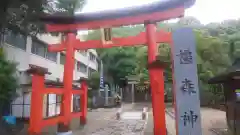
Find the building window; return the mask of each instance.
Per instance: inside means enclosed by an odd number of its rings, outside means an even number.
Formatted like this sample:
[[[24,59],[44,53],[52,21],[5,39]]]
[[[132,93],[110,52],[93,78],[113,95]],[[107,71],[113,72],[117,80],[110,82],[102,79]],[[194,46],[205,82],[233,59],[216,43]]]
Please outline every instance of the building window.
[[[84,64],[78,61],[77,62],[77,71],[84,73],[87,73],[87,66]]]
[[[47,52],[46,58],[52,61],[57,62],[57,52]]]
[[[17,47],[21,49],[26,50],[26,41],[27,37],[25,35],[18,33],[14,33],[10,31],[7,31],[5,35],[5,42],[10,45]]]
[[[55,112],[57,116],[58,114],[59,116],[61,107],[62,99],[62,95],[58,94],[56,96],[56,105]]]
[[[32,53],[40,56],[52,61],[57,62],[57,53],[55,52],[48,52],[47,49],[47,44],[42,43],[42,42],[37,40],[33,40],[32,45],[31,51]]]
[[[90,59],[91,61],[95,61],[96,57],[97,56],[93,55],[93,53],[90,53]]]
[[[89,68],[88,73],[89,78],[91,76],[94,71],[95,73],[95,70],[91,68]]]
[[[87,56],[87,51],[85,50],[79,50],[79,51],[83,56]]]
[[[60,53],[60,64],[64,65],[66,60],[66,55],[62,53]]]
[[[56,103],[61,103],[62,101],[62,95],[57,94],[56,97]]]
[[[31,51],[32,53],[43,57],[45,58],[46,56],[47,50],[47,46],[44,44],[43,44],[36,40],[33,40],[32,42],[32,46]]]

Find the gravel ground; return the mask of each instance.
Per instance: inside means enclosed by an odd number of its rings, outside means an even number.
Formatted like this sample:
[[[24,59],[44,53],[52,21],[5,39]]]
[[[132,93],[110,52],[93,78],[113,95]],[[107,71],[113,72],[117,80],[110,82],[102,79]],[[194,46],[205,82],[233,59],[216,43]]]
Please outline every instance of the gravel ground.
[[[143,130],[144,130],[145,121],[141,120],[120,120],[118,121],[113,121],[109,123],[110,124],[105,127],[101,128],[96,131],[95,131],[88,135],[142,135]]]
[[[73,135],[143,135],[143,131],[145,127],[146,123],[146,120],[136,119],[137,118],[133,119],[130,118],[117,120],[116,117],[116,113],[119,108],[107,108],[109,109],[99,108],[101,109],[89,110],[87,118],[87,123],[84,127],[80,127],[79,124],[79,118],[74,118],[71,123],[71,128],[73,132]],[[135,105],[129,104],[124,104],[122,108],[123,112],[131,112],[136,111],[138,112],[142,111],[142,107],[145,105],[138,105],[140,104]],[[57,130],[56,126],[51,126],[53,127],[46,127],[43,131],[42,135],[56,135]],[[25,130],[18,134],[16,135],[26,135],[28,126],[27,124]]]
[[[146,121],[145,120],[135,119],[124,119],[116,120],[116,115],[117,109],[101,109],[97,111],[91,111],[93,112],[89,113],[88,120],[88,124],[81,130],[75,130],[73,135],[143,135],[143,131],[145,126]],[[123,111],[126,112],[131,112],[135,110],[139,111],[140,110],[142,111],[142,109],[139,109],[139,110],[134,107],[131,105],[124,105],[123,107]]]

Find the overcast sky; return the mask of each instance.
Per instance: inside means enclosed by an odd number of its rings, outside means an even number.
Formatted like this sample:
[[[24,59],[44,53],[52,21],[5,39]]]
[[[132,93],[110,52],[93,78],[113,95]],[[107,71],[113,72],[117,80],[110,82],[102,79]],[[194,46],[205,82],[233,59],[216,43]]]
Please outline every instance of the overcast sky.
[[[185,15],[188,16],[193,16],[200,20],[202,24],[206,24],[212,22],[220,22],[227,19],[236,19],[240,18],[240,0],[197,0],[195,5],[189,9],[187,9]],[[150,3],[153,1],[158,1],[156,0],[88,0],[82,12],[89,12],[100,11],[106,9],[113,9],[117,8],[128,7],[132,5]]]

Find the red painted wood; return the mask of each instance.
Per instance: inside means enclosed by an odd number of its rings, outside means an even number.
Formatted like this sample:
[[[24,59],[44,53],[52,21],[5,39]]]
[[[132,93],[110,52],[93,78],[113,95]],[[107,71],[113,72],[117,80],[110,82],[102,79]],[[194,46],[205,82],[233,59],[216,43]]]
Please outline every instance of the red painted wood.
[[[74,41],[74,45],[73,45],[76,50],[81,50],[97,48],[102,48],[121,47],[133,46],[142,45],[147,45],[146,32],[141,32],[141,33],[135,36],[132,36],[120,38],[113,38],[112,44],[103,44],[101,40],[95,40],[81,41],[77,39]],[[171,33],[163,31],[159,31],[155,33],[157,34],[152,35],[156,37],[156,42],[159,43],[169,43],[171,40]],[[64,45],[59,44],[55,44],[54,45],[50,45],[49,44],[48,51],[53,52],[64,51],[66,50]]]
[[[104,20],[88,22],[86,23],[76,24],[72,24],[64,25],[66,24],[61,25],[51,24],[46,25],[46,28],[48,32],[65,31],[74,30],[78,30],[95,29],[107,27],[113,27],[127,25],[142,24],[147,20],[155,21],[158,22],[174,18],[182,17],[184,14],[184,7],[178,7],[180,8],[170,9],[169,10],[162,12],[157,12],[150,14],[145,14],[134,16],[129,17],[125,17],[117,19]]]
[[[113,38],[112,43],[113,44],[101,44],[103,43],[99,40],[92,40],[81,42],[79,41],[75,42],[75,46],[74,44],[75,49],[86,49],[99,48],[103,48],[120,47],[134,46],[139,45],[146,45],[147,43],[146,34],[145,32],[141,32],[141,33],[135,36],[132,36],[120,38]],[[160,42],[164,43],[168,43],[169,42],[171,38],[170,37],[170,33],[162,31],[160,31],[155,34],[152,36],[156,37],[156,42],[160,43]]]
[[[84,81],[81,83],[81,87],[83,90],[84,94],[81,95],[80,102],[82,112],[82,116],[80,116],[80,123],[82,124],[86,124],[87,120],[87,101],[88,99],[87,94],[88,88],[87,83],[88,82]]]
[[[86,82],[82,82],[82,90],[78,91],[79,90],[72,90],[72,82],[74,65],[74,61],[73,57],[75,49],[79,49],[102,48],[108,48],[122,46],[127,46],[140,45],[144,44],[148,46],[148,53],[149,55],[148,62],[152,62],[156,60],[157,48],[156,43],[162,42],[171,43],[171,34],[167,32],[162,31],[156,32],[155,24],[148,24],[146,28],[147,31],[141,33],[136,36],[132,36],[124,38],[114,38],[112,44],[103,45],[101,40],[94,40],[86,41],[82,42],[76,38],[74,34],[68,34],[67,41],[62,44],[49,46],[49,51],[54,51],[56,52],[66,50],[66,61],[64,69],[64,89],[54,88],[47,88],[44,93],[50,93],[63,94],[63,102],[61,106],[61,116],[53,119],[44,120],[43,125],[53,125],[59,122],[64,122],[64,124],[69,126],[70,120],[74,117],[79,117],[80,115],[80,120],[82,124],[86,124],[87,108],[87,86]],[[154,134],[156,135],[161,134],[165,135],[166,131],[164,105],[164,91],[163,70],[161,69],[155,70],[150,68],[150,77],[152,92],[153,99],[152,104],[153,104],[154,124]],[[78,113],[71,113],[71,102],[72,94],[81,94],[81,99],[80,103],[82,108],[82,111]]]
[[[73,90],[72,87],[73,77],[74,63],[75,65],[74,56],[74,52],[75,50],[73,45],[76,40],[76,36],[72,33],[67,35],[66,41],[62,44],[58,46],[54,46],[50,47],[50,51],[60,51],[59,48],[63,47],[66,51],[66,62],[64,66],[64,79],[63,77],[64,88],[45,88],[44,81],[44,75],[42,76],[37,75],[33,75],[32,80],[32,90],[31,105],[30,124],[29,133],[32,134],[40,134],[42,128],[49,126],[55,125],[58,123],[63,123],[67,126],[70,126],[70,120],[73,118],[77,117],[81,117],[81,122],[82,120],[85,124],[86,122],[87,110],[87,92],[88,88],[86,82],[83,82],[82,89],[80,90]],[[52,118],[47,119],[43,119],[43,95],[46,94],[51,94],[63,94],[63,99],[61,104],[60,115]],[[73,113],[71,112],[72,98],[72,94],[80,94],[82,97],[81,104],[82,110],[81,112]]]
[[[78,118],[84,115],[83,114],[82,112],[74,112],[71,114],[71,118]]]
[[[70,123],[71,114],[72,96],[72,88],[73,76],[73,72],[75,61],[74,56],[75,52],[73,46],[73,41],[75,41],[75,34],[71,33],[70,32],[67,36],[66,41],[67,44],[66,49],[66,60],[64,66],[64,76],[63,80],[64,86],[63,106],[64,123],[65,125],[69,125]]]
[[[72,90],[72,94],[76,94],[80,95],[84,94],[84,92],[81,88],[81,90]]]
[[[143,32],[138,35],[125,38],[113,38],[113,43],[109,44],[103,44],[101,40],[92,40],[83,42],[77,39],[73,34],[69,34],[66,42],[56,46],[50,46],[49,51],[59,52],[60,51],[66,51],[66,61],[64,69],[64,95],[62,107],[61,111],[62,119],[66,125],[69,125],[70,119],[76,116],[76,117],[80,116],[80,120],[82,124],[86,124],[87,108],[87,86],[86,82],[82,82],[82,86],[83,92],[74,92],[72,89],[72,85],[74,58],[74,50],[77,49],[103,48],[107,48],[123,46],[144,45],[148,45],[148,62],[150,63],[156,60],[157,48],[156,43],[163,42],[167,43],[171,42],[171,34],[164,31],[156,32],[156,28],[155,24],[147,24],[146,28],[146,32],[147,33]],[[47,29],[49,32],[60,31],[66,31],[86,29],[95,29],[99,28],[119,26],[133,24],[141,24],[147,21],[160,21],[178,17],[183,16],[184,12],[184,8],[176,8],[164,12],[160,12],[149,14],[144,14],[142,15],[109,20],[94,21],[86,23],[77,24],[61,25],[47,25]],[[150,79],[152,91],[152,101],[154,121],[154,135],[166,135],[165,115],[164,96],[164,86],[163,69],[150,69]],[[70,113],[71,107],[71,97],[73,93],[81,94],[81,106],[82,111],[76,114]],[[49,122],[55,123],[59,121],[49,120]]]
[[[52,44],[48,46],[48,51],[51,52],[56,52],[65,51],[66,49],[66,48],[65,44]]]
[[[42,120],[41,125],[42,128],[49,126],[53,126],[57,124],[56,123],[65,121],[64,120],[64,116],[58,116],[56,117],[55,117],[47,119]]]
[[[150,77],[150,82],[151,88],[153,113],[154,125],[154,135],[166,135],[165,113],[164,94],[164,86],[163,73],[163,69],[149,69]],[[151,63],[155,61],[156,60],[157,52],[156,35],[155,37],[156,29],[156,25],[154,24],[147,24],[146,27],[147,38],[148,44],[148,62]]]
[[[41,122],[43,118],[43,94],[40,92],[44,90],[44,76],[40,76],[40,75],[33,74],[32,79],[32,89],[31,100],[30,117],[29,132],[30,134],[39,133],[41,132]]]
[[[63,88],[45,88],[45,90],[40,92],[43,94],[63,94],[64,90]]]
[[[146,28],[146,32],[143,32],[135,36],[131,36],[122,38],[113,38],[112,43],[103,45],[102,41],[100,40],[96,40],[82,41],[78,40],[75,38],[72,42],[72,46],[76,49],[81,49],[83,50],[93,48],[107,48],[123,46],[144,45],[148,45],[148,62],[150,63],[156,60],[157,50],[157,43],[163,42],[167,43],[171,43],[171,33],[167,32],[161,31],[156,32],[156,28],[155,24],[148,24]],[[156,135],[161,134],[166,135],[165,114],[164,93],[163,69],[150,69],[149,74],[150,72],[150,77],[152,92],[152,97],[152,102],[154,118],[154,134]],[[81,101],[81,106],[83,107],[80,118],[82,124],[86,124],[86,112],[88,112],[84,109],[87,108],[87,98],[88,97],[84,98],[87,94],[86,95],[84,90],[83,91]],[[52,45],[50,51],[61,51],[66,50],[65,46],[61,45]],[[81,93],[80,91],[72,91],[72,93],[76,94]],[[82,85],[82,89],[85,89],[85,85]]]

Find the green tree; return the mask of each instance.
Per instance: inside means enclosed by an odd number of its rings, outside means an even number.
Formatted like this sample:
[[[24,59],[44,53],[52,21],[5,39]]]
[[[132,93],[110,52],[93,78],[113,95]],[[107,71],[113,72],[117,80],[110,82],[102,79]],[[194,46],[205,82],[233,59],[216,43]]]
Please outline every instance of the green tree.
[[[136,67],[137,66],[136,61],[136,47],[117,47],[119,48],[101,49],[97,49],[100,58],[103,62],[104,66],[104,70],[105,78],[106,79],[114,85],[118,85],[120,83],[120,79],[129,75],[133,74]],[[141,26],[132,26],[130,27],[126,27],[114,28],[112,31],[113,36],[116,37],[123,37],[135,35],[140,34],[138,33],[142,31],[145,29]],[[100,30],[94,30],[96,31],[91,31],[88,35],[87,39],[90,40],[99,40],[101,39],[101,35]],[[134,30],[132,32],[132,29],[136,29]]]
[[[10,30],[16,32],[17,32],[21,31],[31,35],[36,36],[37,33],[44,33],[46,32],[44,28],[44,22],[39,21],[39,16],[40,16],[47,13],[48,14],[52,14],[61,12],[69,15],[73,15],[76,10],[82,8],[84,3],[84,0],[54,0],[56,1],[48,0],[2,0],[0,3],[1,6],[0,11],[1,20],[0,21],[1,38],[0,40],[2,41],[4,33],[6,30]]]
[[[6,59],[3,51],[1,48],[0,53],[0,117],[1,117],[3,112],[4,106],[5,105],[10,103],[12,99],[16,96],[16,90],[18,87],[18,81],[16,75],[16,64],[7,60]]]
[[[220,23],[211,23],[206,25],[202,25],[200,21],[193,17],[185,17],[174,23],[165,22],[157,24],[158,30],[161,29],[168,31],[173,31],[178,28],[184,27],[188,27],[193,28],[195,33],[197,48],[196,53],[200,91],[204,96],[208,96],[212,99],[217,100],[222,97],[213,89],[222,89],[218,87],[208,85],[207,81],[212,77],[224,71],[231,63],[235,58],[240,57],[240,48],[238,47],[240,43],[240,36],[239,32],[240,28],[240,20],[227,20]],[[115,79],[121,76],[131,74],[138,75],[143,80],[148,80],[147,59],[147,46],[141,47],[133,47],[123,48],[99,49],[97,50],[99,54],[103,59],[104,64],[106,72]],[[165,70],[165,74],[166,82],[171,88],[172,80],[171,50],[169,45],[164,44],[160,44],[158,51],[160,59],[164,59],[170,61],[170,65]],[[113,37],[125,37],[135,35],[145,30],[144,29],[143,25],[136,25],[138,26],[121,27],[113,29]],[[100,31],[93,31],[88,35],[88,39],[100,39]],[[124,66],[129,65],[131,66]]]
[[[60,11],[64,12],[70,15],[72,15],[77,11],[81,11],[83,7],[83,4],[84,6],[86,1],[84,0],[58,0],[56,3],[57,7]]]
[[[123,78],[133,73],[133,69],[134,70],[136,66],[135,51],[134,47],[130,47],[126,48],[118,47],[120,48],[116,48],[106,49],[106,50],[99,53],[99,55],[103,62],[104,66],[104,73],[108,76],[108,80],[114,84],[118,84],[121,78]]]
[[[89,78],[89,87],[93,90],[99,90],[100,80],[100,76],[99,72],[95,71],[96,72],[93,72]]]
[[[148,63],[147,60],[148,56],[147,58],[147,47],[145,46],[141,46],[143,47],[136,47],[136,60],[137,58],[136,63],[137,65],[135,69],[133,74],[138,75],[141,81],[147,81],[149,80],[149,76],[147,68],[146,68]]]

